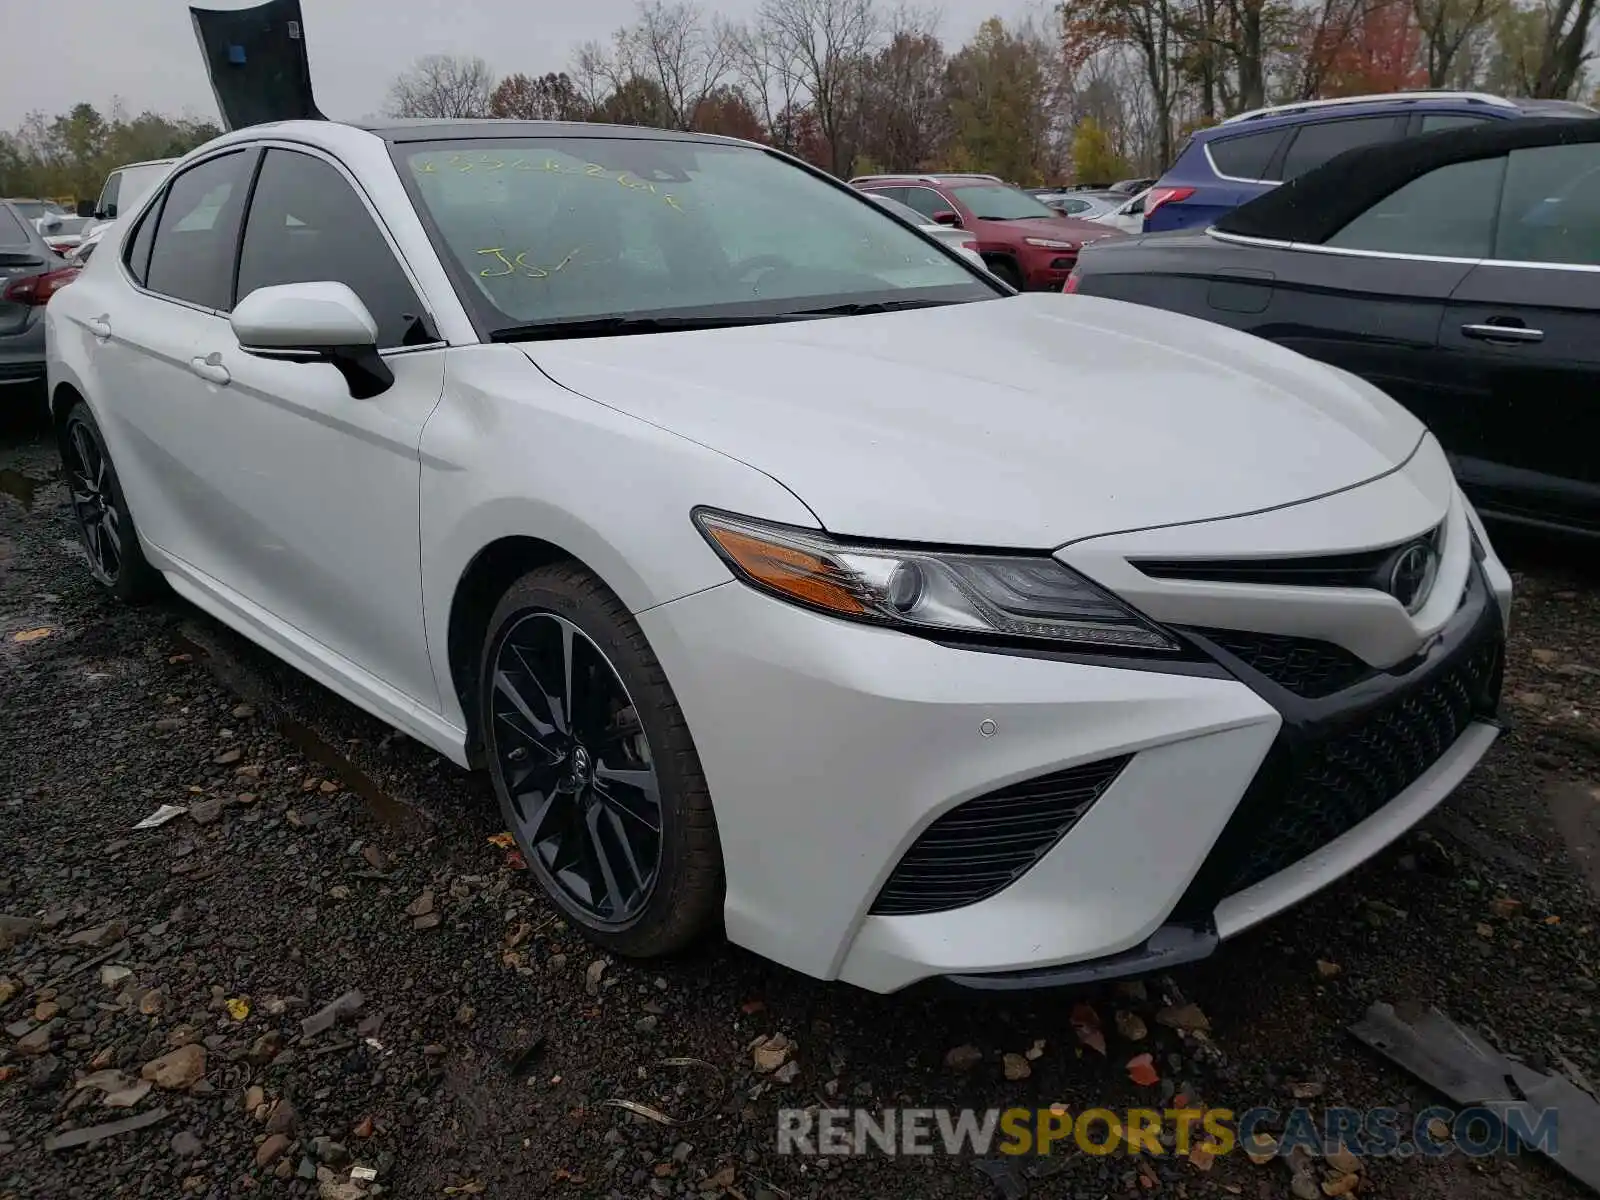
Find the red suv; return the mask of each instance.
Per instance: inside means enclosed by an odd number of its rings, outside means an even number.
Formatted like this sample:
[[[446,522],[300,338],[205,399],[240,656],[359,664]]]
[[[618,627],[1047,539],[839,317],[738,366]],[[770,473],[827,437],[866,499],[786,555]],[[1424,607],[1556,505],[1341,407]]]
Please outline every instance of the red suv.
[[[906,204],[937,223],[963,228],[975,237],[977,250],[994,273],[1019,290],[1061,291],[1076,261],[1080,246],[1089,242],[1127,236],[1110,226],[1063,216],[1028,194],[991,175],[945,174],[937,175],[874,175],[853,178],[851,185],[863,191],[887,195]]]

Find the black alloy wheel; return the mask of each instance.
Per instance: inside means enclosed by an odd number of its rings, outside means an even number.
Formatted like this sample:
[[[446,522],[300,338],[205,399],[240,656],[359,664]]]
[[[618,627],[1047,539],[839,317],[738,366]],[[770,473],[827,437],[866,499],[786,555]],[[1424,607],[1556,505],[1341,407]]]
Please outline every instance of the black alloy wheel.
[[[717,920],[722,900],[721,858],[710,799],[686,723],[658,661],[629,610],[601,581],[575,563],[535,569],[511,586],[491,618],[479,678],[479,724],[504,818],[540,885],[589,938],[620,953],[644,957],[668,953],[688,945]]]
[[[598,926],[623,926],[643,910],[655,886],[661,858],[661,790],[650,747],[634,705],[609,659],[581,629],[559,614],[544,612],[525,615],[504,634],[494,661],[492,721],[497,762],[510,799],[519,842],[528,848],[541,875]]]
[[[59,429],[60,449],[75,522],[91,573],[100,584],[124,601],[137,602],[155,593],[161,577],[145,558],[135,525],[104,438],[87,405],[78,400]]]
[[[123,564],[123,521],[121,511],[110,485],[110,462],[96,431],[88,422],[74,418],[66,426],[63,452],[72,506],[92,572],[103,583],[114,588]]]

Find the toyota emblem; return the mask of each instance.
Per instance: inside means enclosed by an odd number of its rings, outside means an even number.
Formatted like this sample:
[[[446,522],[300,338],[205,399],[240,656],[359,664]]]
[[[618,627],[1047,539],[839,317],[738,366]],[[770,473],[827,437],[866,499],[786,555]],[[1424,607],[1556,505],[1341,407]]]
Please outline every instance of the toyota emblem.
[[[1405,607],[1408,613],[1415,613],[1426,601],[1434,581],[1438,565],[1437,555],[1430,543],[1418,542],[1407,547],[1398,554],[1391,568],[1388,583],[1390,594]]]

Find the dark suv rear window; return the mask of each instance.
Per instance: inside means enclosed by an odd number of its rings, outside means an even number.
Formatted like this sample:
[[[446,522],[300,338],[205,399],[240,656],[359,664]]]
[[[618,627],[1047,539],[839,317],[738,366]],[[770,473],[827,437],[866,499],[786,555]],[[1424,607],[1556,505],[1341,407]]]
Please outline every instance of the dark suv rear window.
[[[1282,129],[1213,140],[1208,145],[1211,160],[1220,174],[1238,179],[1265,180],[1268,166],[1284,137]]]

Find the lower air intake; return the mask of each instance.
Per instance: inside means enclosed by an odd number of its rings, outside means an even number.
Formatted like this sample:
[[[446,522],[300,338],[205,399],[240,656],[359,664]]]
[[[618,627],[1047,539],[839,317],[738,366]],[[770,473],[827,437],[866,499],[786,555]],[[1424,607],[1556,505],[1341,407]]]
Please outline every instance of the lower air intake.
[[[1131,755],[1077,766],[1028,780],[967,801],[935,820],[913,843],[882,888],[870,911],[877,915],[911,915],[946,911],[979,902],[1003,890],[1027,871],[1069,831],[1121,772]]]

